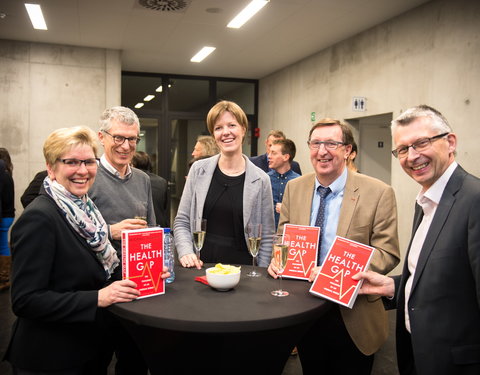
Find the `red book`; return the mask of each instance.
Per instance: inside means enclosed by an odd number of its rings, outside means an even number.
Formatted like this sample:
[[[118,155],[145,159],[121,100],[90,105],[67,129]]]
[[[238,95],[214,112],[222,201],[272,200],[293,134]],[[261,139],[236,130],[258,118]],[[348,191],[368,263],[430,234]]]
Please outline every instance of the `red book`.
[[[352,276],[359,272],[367,270],[375,248],[341,237],[337,236],[328,252],[324,262],[310,289],[310,293],[320,296],[347,307],[352,308],[361,285],[359,281],[352,280]]]
[[[299,225],[285,224],[283,236],[284,236],[284,243],[289,246],[289,252],[286,266],[282,276],[288,278],[308,280],[309,274],[316,264],[318,252],[318,244],[320,229],[319,227],[311,226],[303,226]]]
[[[137,288],[140,292],[139,298],[148,297],[165,293],[165,281],[161,277],[163,269],[163,229],[158,227],[134,230],[122,231],[122,279],[130,279],[137,284]]]

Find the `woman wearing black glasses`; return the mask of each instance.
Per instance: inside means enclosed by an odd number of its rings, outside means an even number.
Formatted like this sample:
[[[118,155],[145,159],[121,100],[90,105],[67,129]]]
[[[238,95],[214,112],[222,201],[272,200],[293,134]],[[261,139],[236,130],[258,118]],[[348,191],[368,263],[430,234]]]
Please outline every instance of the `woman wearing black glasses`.
[[[48,176],[43,183],[44,191],[28,206],[12,229],[11,239],[13,260],[11,293],[12,307],[17,319],[12,330],[12,338],[5,358],[13,365],[15,374],[99,374],[105,371],[102,355],[107,335],[103,322],[104,308],[114,303],[132,301],[139,295],[132,280],[110,282],[111,273],[119,266],[119,259],[108,238],[107,224],[87,193],[94,182],[98,167],[96,136],[91,129],[84,127],[57,129],[47,138],[44,147]]]

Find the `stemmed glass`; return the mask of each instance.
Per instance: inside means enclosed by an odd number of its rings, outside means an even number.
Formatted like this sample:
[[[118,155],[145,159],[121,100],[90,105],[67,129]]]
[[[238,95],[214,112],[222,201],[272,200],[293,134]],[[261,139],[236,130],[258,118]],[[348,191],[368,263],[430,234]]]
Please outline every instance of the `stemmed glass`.
[[[275,234],[273,237],[273,249],[272,256],[278,269],[277,274],[279,277],[280,288],[270,292],[274,296],[281,297],[288,296],[289,292],[282,289],[282,274],[285,268],[287,262],[288,256],[288,241],[284,241],[284,239],[282,235]]]
[[[262,275],[255,271],[255,260],[257,256],[259,251],[262,233],[262,224],[252,223],[248,223],[245,228],[246,233],[248,238],[248,247],[249,251],[252,256],[252,270],[246,275],[252,277],[258,277]]]
[[[193,222],[192,234],[193,238],[193,242],[196,252],[197,257],[200,261],[200,252],[203,246],[206,233],[206,229],[207,221],[206,219],[195,219]]]

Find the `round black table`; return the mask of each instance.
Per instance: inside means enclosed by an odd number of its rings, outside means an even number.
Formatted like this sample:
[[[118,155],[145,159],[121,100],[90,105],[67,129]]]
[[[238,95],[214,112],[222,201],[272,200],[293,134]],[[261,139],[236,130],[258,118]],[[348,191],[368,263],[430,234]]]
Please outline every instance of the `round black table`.
[[[196,281],[194,277],[204,275],[206,270],[176,268],[176,281],[166,285],[166,294],[130,302],[113,305],[109,308],[124,324],[144,355],[152,375],[170,373],[174,374],[209,373],[257,373],[280,374],[291,351],[298,340],[314,322],[318,318],[332,305],[328,301],[313,296],[308,292],[311,284],[300,280],[283,280],[283,288],[291,293],[286,297],[273,297],[269,291],[279,288],[279,281],[269,277],[265,268],[257,268],[263,275],[254,279],[246,275],[252,267],[243,265],[240,283],[233,289],[226,292],[217,291],[206,285]]]

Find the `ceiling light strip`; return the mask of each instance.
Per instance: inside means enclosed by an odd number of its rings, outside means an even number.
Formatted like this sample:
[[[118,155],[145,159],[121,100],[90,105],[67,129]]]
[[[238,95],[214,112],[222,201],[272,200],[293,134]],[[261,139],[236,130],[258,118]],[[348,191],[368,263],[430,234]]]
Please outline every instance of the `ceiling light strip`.
[[[39,4],[35,4],[25,3],[26,8],[34,29],[43,30],[47,30],[47,26],[42,12],[41,7]]]
[[[216,49],[216,47],[213,47],[205,46],[194,56],[189,60],[192,62],[200,62],[202,61]]]
[[[227,27],[232,28],[240,28],[261,9],[270,1],[268,0],[252,0],[239,14],[228,23]]]

